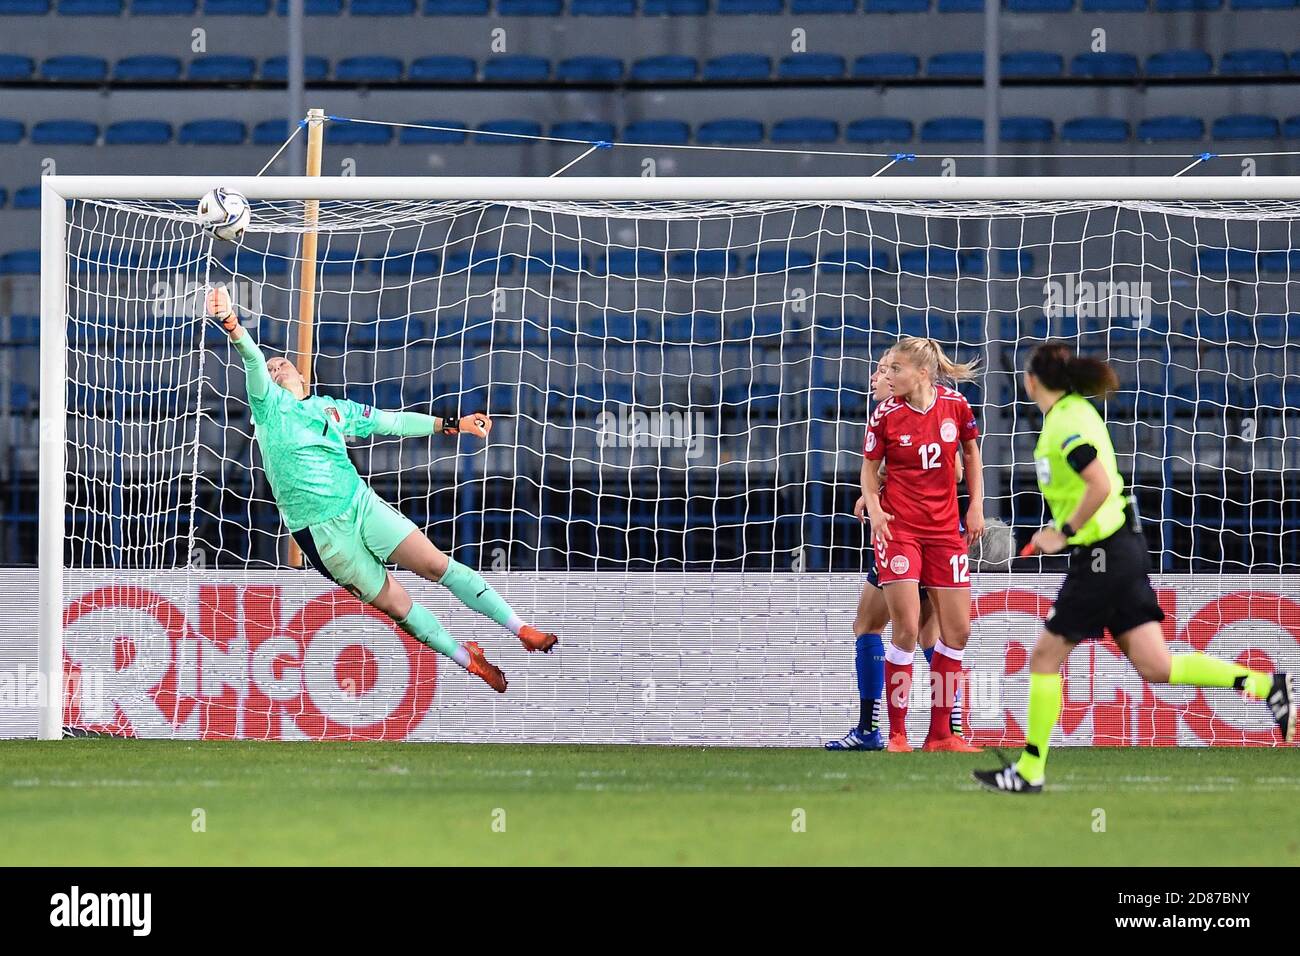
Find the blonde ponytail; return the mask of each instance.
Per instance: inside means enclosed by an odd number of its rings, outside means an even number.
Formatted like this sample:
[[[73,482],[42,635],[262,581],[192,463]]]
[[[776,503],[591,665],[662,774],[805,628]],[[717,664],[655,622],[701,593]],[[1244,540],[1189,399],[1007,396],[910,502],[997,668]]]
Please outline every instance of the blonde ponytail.
[[[952,360],[935,340],[928,338],[905,336],[894,345],[892,350],[907,357],[915,366],[929,369],[932,382],[944,381],[954,383],[973,379],[977,373],[978,359],[963,364]]]

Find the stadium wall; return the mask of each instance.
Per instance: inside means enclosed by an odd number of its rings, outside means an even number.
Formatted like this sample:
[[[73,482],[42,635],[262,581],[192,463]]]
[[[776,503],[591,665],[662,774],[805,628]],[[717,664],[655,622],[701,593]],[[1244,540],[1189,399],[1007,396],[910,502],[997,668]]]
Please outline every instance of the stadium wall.
[[[66,660],[77,694],[65,714],[69,725],[142,737],[315,739],[809,746],[842,733],[856,710],[851,625],[861,580],[855,575],[623,573],[485,574],[526,617],[557,630],[562,639],[554,655],[527,655],[508,633],[461,607],[440,586],[406,581],[412,592],[445,620],[458,640],[477,640],[510,677],[510,691],[502,698],[396,630],[372,611],[311,573],[276,571],[219,574],[192,569],[169,572],[68,572],[65,581]],[[1055,742],[1066,745],[1268,745],[1276,740],[1265,708],[1228,691],[1146,686],[1108,640],[1082,647],[1068,662],[1065,708]],[[1159,576],[1154,582],[1167,614],[1166,635],[1178,651],[1200,650],[1267,669],[1300,659],[1300,576]],[[1017,744],[1026,702],[1028,651],[1059,582],[1058,575],[977,574],[967,710],[972,737],[982,744]],[[36,728],[36,569],[0,570],[0,736],[34,736]],[[919,742],[926,727],[924,660],[917,654],[911,734]]]

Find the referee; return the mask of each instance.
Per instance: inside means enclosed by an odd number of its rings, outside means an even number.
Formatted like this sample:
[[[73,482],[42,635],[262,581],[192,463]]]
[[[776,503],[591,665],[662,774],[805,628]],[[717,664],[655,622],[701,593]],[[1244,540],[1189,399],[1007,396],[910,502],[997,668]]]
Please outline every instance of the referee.
[[[1064,343],[1050,342],[1033,350],[1024,376],[1025,391],[1045,415],[1035,454],[1038,482],[1055,524],[1036,531],[1031,545],[1040,553],[1054,554],[1070,547],[1069,569],[1030,658],[1030,681],[1025,750],[1018,761],[995,771],[975,771],[973,777],[986,788],[1004,793],[1041,793],[1049,739],[1062,707],[1062,665],[1080,641],[1102,638],[1105,629],[1144,679],[1154,683],[1233,688],[1267,702],[1286,742],[1294,740],[1296,681],[1285,672],[1270,675],[1199,653],[1171,655],[1159,623],[1165,618],[1150,584],[1147,547],[1136,514],[1128,502],[1105,423],[1088,398],[1104,398],[1117,388],[1116,374],[1105,361],[1078,356]]]

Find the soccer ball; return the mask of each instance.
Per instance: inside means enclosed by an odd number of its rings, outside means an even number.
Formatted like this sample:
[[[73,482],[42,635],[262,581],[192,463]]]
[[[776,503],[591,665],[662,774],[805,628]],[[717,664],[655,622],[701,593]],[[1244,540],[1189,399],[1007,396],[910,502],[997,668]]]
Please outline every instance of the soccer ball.
[[[235,241],[241,238],[250,221],[251,216],[248,201],[243,195],[232,190],[219,187],[208,192],[199,202],[197,212],[200,223],[204,229],[222,240]]]

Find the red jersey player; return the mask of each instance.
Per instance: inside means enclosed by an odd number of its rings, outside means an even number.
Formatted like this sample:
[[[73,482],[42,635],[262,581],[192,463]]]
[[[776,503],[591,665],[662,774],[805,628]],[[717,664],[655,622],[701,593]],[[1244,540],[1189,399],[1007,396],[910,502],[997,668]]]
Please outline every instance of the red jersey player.
[[[930,730],[923,749],[931,751],[979,752],[950,731],[951,710],[970,630],[970,592],[968,547],[984,530],[982,466],[978,444],[979,429],[969,404],[959,392],[940,383],[940,379],[955,381],[973,378],[973,365],[954,363],[932,339],[905,337],[893,348],[885,374],[893,396],[877,406],[871,418],[864,446],[864,458],[871,462],[885,461],[888,479],[882,488],[877,468],[864,465],[862,479],[863,508],[872,525],[877,571],[893,621],[891,644],[885,652],[886,700],[890,726],[889,751],[907,753],[906,717],[911,688],[912,662],[920,627],[919,586],[927,587],[939,621],[940,635],[933,658]],[[955,474],[956,450],[961,447],[970,499],[964,536],[959,532]]]

